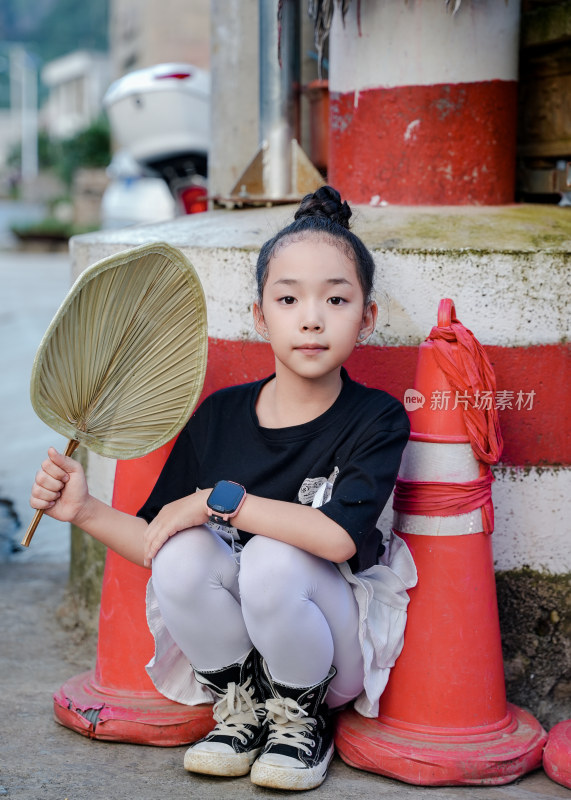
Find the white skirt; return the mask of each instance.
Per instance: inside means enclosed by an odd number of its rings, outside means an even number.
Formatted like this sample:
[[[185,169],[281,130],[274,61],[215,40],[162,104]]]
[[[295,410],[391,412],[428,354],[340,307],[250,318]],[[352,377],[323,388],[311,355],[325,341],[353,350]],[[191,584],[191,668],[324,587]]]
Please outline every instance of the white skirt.
[[[408,602],[408,590],[417,584],[417,571],[410,552],[403,539],[391,532],[385,551],[378,564],[354,575],[346,561],[338,566],[341,573],[350,584],[359,608],[359,638],[364,664],[364,690],[354,702],[355,709],[364,716],[375,718],[378,714],[379,699],[387,683],[390,671],[402,649]],[[147,588],[147,621],[155,643],[154,656],[146,666],[146,670],[157,690],[166,697],[176,702],[189,705],[215,702],[214,694],[195,679],[193,671],[187,659],[174,642],[165,626],[150,578]]]

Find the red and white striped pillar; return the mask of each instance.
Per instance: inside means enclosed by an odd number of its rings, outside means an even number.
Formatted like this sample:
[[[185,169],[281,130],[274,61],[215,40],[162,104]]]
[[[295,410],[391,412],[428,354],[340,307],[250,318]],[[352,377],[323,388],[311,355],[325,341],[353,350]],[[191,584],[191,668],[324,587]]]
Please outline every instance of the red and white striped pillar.
[[[464,0],[455,15],[446,10],[445,0],[417,0],[413,3],[365,0],[351,4],[343,24],[340,13],[335,13],[330,38],[330,147],[328,180],[352,203],[419,205],[499,205],[513,202],[515,181],[517,78],[520,0]]]

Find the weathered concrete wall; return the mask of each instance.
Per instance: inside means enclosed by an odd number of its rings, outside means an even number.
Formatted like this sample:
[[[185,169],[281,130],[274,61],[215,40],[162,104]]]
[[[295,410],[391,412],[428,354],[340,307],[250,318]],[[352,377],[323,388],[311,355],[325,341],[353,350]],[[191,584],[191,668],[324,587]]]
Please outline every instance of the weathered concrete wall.
[[[350,373],[358,380],[387,389],[400,399],[413,382],[418,346],[435,323],[439,299],[453,297],[459,318],[488,349],[505,402],[499,412],[505,443],[503,460],[494,470],[495,531],[493,537],[496,569],[501,573],[500,600],[510,699],[529,708],[548,725],[571,713],[566,692],[570,662],[567,649],[547,667],[542,638],[530,656],[528,636],[534,626],[527,610],[527,590],[518,577],[521,570],[532,570],[537,590],[549,598],[553,581],[564,581],[571,571],[568,529],[571,469],[568,440],[562,435],[567,419],[565,386],[567,348],[566,284],[571,252],[571,221],[565,209],[542,207],[419,209],[356,207],[355,230],[373,251],[378,266],[377,289],[381,312],[376,334],[367,347],[357,349],[349,363]],[[205,394],[223,386],[258,378],[273,371],[270,347],[256,340],[250,312],[254,293],[253,271],[258,248],[293,215],[292,207],[253,210],[209,212],[163,224],[75,237],[71,249],[75,276],[98,259],[145,242],[163,240],[182,249],[194,265],[203,284],[208,304],[210,345]],[[99,493],[112,483],[112,467],[89,463],[89,478],[99,482]],[[553,624],[558,637],[569,627],[569,605],[557,599],[552,607],[559,621]],[[392,511],[388,506],[380,521],[385,530],[392,524]],[[525,658],[519,656],[525,641]]]
[[[496,578],[502,637],[507,696],[510,701],[532,710],[547,731],[555,724],[571,717],[571,581],[569,575],[553,574],[522,568],[498,573]]]

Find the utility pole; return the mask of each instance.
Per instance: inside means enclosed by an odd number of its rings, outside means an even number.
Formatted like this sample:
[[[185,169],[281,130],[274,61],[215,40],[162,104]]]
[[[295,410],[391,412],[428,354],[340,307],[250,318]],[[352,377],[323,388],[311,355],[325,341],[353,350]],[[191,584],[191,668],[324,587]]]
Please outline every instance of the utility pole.
[[[20,114],[21,168],[21,175],[24,188],[36,179],[38,174],[38,72],[32,56],[21,46],[15,46],[10,49],[10,99],[12,115]]]

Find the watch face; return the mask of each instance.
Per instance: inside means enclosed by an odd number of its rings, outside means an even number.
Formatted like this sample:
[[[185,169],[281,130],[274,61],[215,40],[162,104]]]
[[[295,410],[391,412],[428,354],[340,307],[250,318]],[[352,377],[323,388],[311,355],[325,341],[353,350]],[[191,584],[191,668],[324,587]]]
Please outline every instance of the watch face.
[[[240,485],[229,481],[221,481],[215,485],[208,499],[208,506],[212,511],[220,513],[231,513],[237,509],[245,492],[244,488]]]

